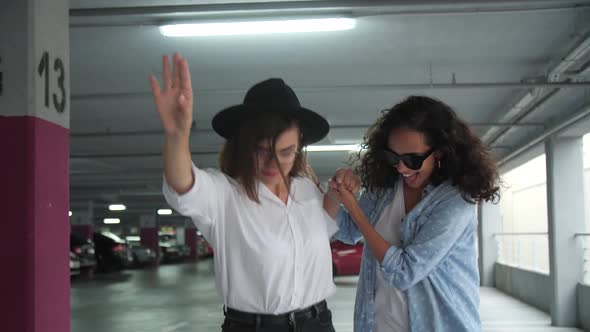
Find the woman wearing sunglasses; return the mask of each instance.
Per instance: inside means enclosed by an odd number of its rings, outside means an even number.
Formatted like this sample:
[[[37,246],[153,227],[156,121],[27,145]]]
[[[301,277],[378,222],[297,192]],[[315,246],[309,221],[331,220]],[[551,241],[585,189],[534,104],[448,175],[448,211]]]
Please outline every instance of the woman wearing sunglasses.
[[[479,280],[476,247],[477,216],[476,203],[499,199],[497,167],[488,149],[448,105],[432,98],[412,96],[385,112],[369,130],[363,142],[364,151],[358,154],[359,164],[354,173],[351,169],[340,169],[330,182],[330,194],[335,200],[326,202],[326,209],[337,220],[340,230],[335,237],[347,243],[357,243],[363,236],[365,245],[355,307],[355,332],[413,331],[481,331],[481,324],[479,314]],[[354,195],[362,185],[365,189],[358,202]]]

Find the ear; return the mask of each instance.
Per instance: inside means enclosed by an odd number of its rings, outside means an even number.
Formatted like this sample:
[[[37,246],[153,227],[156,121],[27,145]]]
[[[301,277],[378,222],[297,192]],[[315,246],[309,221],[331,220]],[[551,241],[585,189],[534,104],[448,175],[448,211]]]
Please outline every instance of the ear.
[[[438,161],[441,161],[439,160],[443,159],[444,155],[441,151],[437,149],[433,154],[435,159]]]

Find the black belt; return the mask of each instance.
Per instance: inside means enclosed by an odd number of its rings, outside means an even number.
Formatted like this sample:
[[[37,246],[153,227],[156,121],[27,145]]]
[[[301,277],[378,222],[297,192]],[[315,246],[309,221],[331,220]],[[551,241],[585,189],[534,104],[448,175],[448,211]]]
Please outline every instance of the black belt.
[[[277,315],[267,314],[260,314],[244,312],[230,308],[225,308],[224,313],[226,317],[237,322],[249,325],[257,326],[270,324],[271,325],[288,325],[286,324],[294,325],[296,321],[304,320],[316,317],[321,313],[328,310],[326,301],[325,300],[306,308],[290,312]]]

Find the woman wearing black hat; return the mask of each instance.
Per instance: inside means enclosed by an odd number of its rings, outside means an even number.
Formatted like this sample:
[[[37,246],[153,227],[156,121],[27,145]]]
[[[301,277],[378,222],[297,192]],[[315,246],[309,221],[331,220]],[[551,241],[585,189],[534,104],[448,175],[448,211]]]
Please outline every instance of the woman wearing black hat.
[[[270,79],[254,85],[248,92],[242,104],[227,108],[216,115],[212,124],[215,131],[227,140],[219,157],[221,171],[197,169],[192,162],[189,147],[189,136],[192,119],[193,96],[189,68],[186,60],[175,53],[172,74],[167,55],[163,59],[163,85],[161,89],[153,74],[150,78],[156,106],[165,132],[164,155],[164,194],[169,204],[180,213],[190,217],[214,248],[216,285],[223,298],[226,310],[223,331],[334,331],[325,299],[336,292],[333,282],[329,239],[337,230],[336,224],[323,209],[323,195],[312,180],[302,150],[303,146],[321,140],[329,132],[329,125],[325,119],[316,113],[301,107],[295,93],[280,79]]]

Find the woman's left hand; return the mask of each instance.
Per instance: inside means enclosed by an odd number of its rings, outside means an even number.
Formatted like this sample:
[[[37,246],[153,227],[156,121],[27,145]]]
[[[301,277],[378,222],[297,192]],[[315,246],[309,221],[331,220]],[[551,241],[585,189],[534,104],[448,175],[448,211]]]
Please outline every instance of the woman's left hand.
[[[330,181],[329,185],[330,187],[330,194],[334,196],[348,211],[351,211],[359,208],[358,201],[354,194],[345,188],[344,184],[338,184],[334,181]]]

